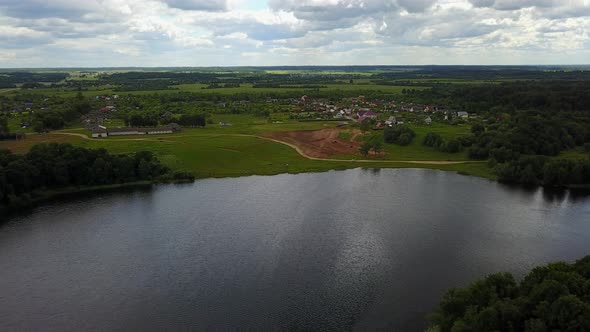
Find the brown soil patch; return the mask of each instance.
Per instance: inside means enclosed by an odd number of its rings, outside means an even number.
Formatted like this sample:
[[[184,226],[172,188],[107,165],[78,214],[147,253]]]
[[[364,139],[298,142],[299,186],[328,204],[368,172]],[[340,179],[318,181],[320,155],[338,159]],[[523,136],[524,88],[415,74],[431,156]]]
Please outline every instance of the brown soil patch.
[[[266,134],[264,136],[277,140],[295,145],[306,155],[317,158],[325,158],[333,155],[344,154],[353,154],[357,153],[361,143],[354,141],[354,138],[359,135],[353,134],[352,140],[343,140],[338,137],[341,130],[331,128],[312,131],[275,132]]]
[[[60,135],[52,134],[42,134],[38,135],[34,134],[27,134],[24,139],[14,141],[12,140],[0,141],[0,149],[7,149],[14,153],[21,154],[27,153],[33,145],[43,143],[69,143],[80,140],[80,138],[73,136]]]

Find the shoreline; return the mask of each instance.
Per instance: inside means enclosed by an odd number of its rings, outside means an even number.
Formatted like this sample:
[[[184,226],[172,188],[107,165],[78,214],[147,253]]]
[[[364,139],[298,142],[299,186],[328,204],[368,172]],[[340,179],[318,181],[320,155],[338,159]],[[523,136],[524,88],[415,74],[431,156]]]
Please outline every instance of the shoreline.
[[[151,188],[157,182],[147,181],[137,181],[135,182],[95,186],[69,187],[59,189],[36,192],[26,206],[0,206],[0,224],[4,218],[9,217],[23,213],[29,212],[35,208],[49,202],[70,197],[75,195],[86,194],[93,194],[101,192],[117,191],[125,189],[142,188]]]
[[[341,171],[353,169],[429,169],[455,173],[466,176],[473,176],[492,181],[496,181],[494,179],[467,173],[461,171],[449,169],[443,169],[436,167],[423,167],[426,166],[441,166],[439,165],[430,165],[418,164],[414,165],[408,164],[392,166],[376,165],[374,167],[365,165],[351,165],[351,167],[336,167],[328,169],[321,168],[297,171],[281,171],[264,173],[248,172],[237,174],[210,174],[207,176],[195,176],[195,180],[191,181],[178,181],[168,182],[146,181],[139,181],[119,184],[115,184],[94,186],[70,187],[35,192],[30,201],[24,206],[0,206],[0,224],[6,218],[22,213],[26,213],[44,204],[49,202],[82,194],[94,194],[102,192],[120,191],[128,189],[151,188],[155,185],[162,184],[182,184],[193,183],[198,180],[213,179],[234,178],[254,176],[272,176],[286,174],[320,173],[332,171]]]
[[[116,192],[131,189],[152,189],[155,185],[164,184],[192,184],[199,180],[214,179],[235,178],[255,176],[272,176],[286,174],[290,174],[321,173],[333,171],[342,171],[354,169],[423,169],[455,173],[459,175],[476,177],[482,179],[495,183],[501,183],[491,174],[488,176],[480,175],[460,170],[452,169],[452,165],[436,165],[414,164],[406,164],[386,166],[384,165],[351,165],[351,167],[336,167],[328,169],[315,169],[296,171],[282,171],[266,173],[247,172],[249,173],[215,175],[211,174],[207,176],[195,176],[195,180],[188,180],[168,182],[148,181],[141,181],[118,184],[80,187],[70,187],[33,193],[34,196],[26,206],[17,207],[13,206],[0,206],[0,225],[4,222],[6,218],[20,214],[30,212],[34,209],[46,203],[62,199],[66,199],[75,195],[86,194],[91,195],[103,192]],[[573,185],[568,187],[556,188],[547,188],[550,189],[577,190],[590,190],[590,185]],[[439,166],[451,166],[447,169],[443,168]],[[542,186],[535,186],[541,188],[546,188]],[[518,183],[513,185],[520,186]]]

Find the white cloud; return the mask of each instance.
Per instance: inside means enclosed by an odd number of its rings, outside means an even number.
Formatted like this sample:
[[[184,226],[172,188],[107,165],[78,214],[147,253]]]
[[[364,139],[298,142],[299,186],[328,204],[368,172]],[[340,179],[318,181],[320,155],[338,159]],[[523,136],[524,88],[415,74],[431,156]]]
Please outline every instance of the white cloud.
[[[489,7],[500,10],[516,10],[524,8],[537,7],[552,7],[559,3],[557,0],[469,0],[473,5],[477,7]]]
[[[228,9],[228,2],[224,0],[161,0],[170,6],[170,7],[175,8],[186,10],[209,11],[223,11]]]
[[[270,0],[267,7],[259,0],[92,0],[1,0],[0,5],[0,66],[33,66],[46,67],[62,65],[91,66],[112,65],[228,65],[331,64],[494,63],[544,63],[550,61],[561,63],[578,63],[588,55],[590,46],[590,0]]]

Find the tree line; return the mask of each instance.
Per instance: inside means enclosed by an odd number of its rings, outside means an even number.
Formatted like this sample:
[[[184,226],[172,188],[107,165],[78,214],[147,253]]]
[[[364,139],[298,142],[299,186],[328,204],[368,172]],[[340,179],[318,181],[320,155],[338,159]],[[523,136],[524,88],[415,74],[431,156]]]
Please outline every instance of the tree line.
[[[541,156],[521,156],[517,159],[498,164],[494,167],[494,171],[498,175],[499,181],[511,183],[519,183],[529,185],[539,185],[559,187],[590,184],[590,159],[569,160],[567,159],[552,159]]]
[[[88,149],[67,144],[50,143],[34,145],[26,155],[14,154],[7,150],[0,150],[0,205],[12,207],[20,207],[30,204],[36,193],[58,188],[119,184],[138,181],[162,181],[191,180],[195,178],[190,174],[185,172],[174,172],[160,162],[152,152],[142,151],[132,154],[111,154],[104,149]]]
[[[469,157],[473,159],[488,159],[500,181],[535,185],[556,186],[565,186],[585,184],[590,183],[590,158],[582,158],[570,160],[555,158],[563,151],[575,149],[590,151],[590,113],[567,111],[555,112],[538,110],[516,111],[511,115],[506,115],[492,119],[485,125],[476,125],[472,127],[472,136],[466,139],[472,143],[468,150]]]
[[[174,122],[186,127],[206,127],[206,114],[183,114],[176,118],[171,116],[169,117],[162,117],[156,113],[148,112],[134,112],[129,114],[125,118],[125,122],[127,126],[140,127],[154,127],[160,125],[168,124]]]
[[[405,99],[409,101],[435,105],[443,105],[450,109],[482,114],[487,112],[502,113],[511,113],[517,110],[525,110],[532,109],[556,112],[561,111],[590,111],[590,96],[587,92],[590,88],[590,80],[552,80],[524,81],[506,82],[498,84],[434,84],[432,89],[408,90]],[[590,72],[585,72],[588,77]]]
[[[477,281],[466,288],[449,290],[443,297],[436,311],[428,317],[434,330],[459,332],[476,331],[520,331],[531,332],[554,331],[590,331],[590,255],[572,264],[561,262],[535,268],[518,283],[510,273],[498,273]]]

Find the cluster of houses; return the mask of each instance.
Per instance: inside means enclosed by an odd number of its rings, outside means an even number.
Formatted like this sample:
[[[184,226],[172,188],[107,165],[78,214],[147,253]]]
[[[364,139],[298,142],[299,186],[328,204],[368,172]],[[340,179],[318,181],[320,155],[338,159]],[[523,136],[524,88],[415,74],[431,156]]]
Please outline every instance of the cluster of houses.
[[[170,134],[182,131],[181,128],[178,124],[172,123],[166,126],[160,127],[133,128],[129,127],[121,128],[108,128],[102,125],[98,125],[92,129],[92,138],[102,138],[110,136],[138,135],[147,135]]]
[[[42,103],[39,102],[35,103],[31,101],[23,102],[16,102],[11,105],[3,105],[4,111],[0,109],[0,113],[4,112],[7,113],[11,113],[34,112],[38,110],[43,111],[51,109],[47,104],[50,98],[45,98]]]
[[[86,127],[86,129],[92,130],[99,126],[104,125],[105,119],[111,118],[112,114],[116,112],[116,106],[106,106],[97,110],[93,110],[86,114],[81,116],[80,119],[81,123]]]
[[[97,96],[96,95],[95,100],[100,101],[109,102],[107,101],[115,100],[119,99],[119,95],[115,95],[109,96],[104,95],[102,96]]]
[[[453,118],[469,119],[469,113],[462,111],[455,111],[447,110],[437,106],[401,102],[399,105],[392,101],[386,101],[378,99],[368,100],[363,96],[355,98],[344,98],[338,105],[320,100],[315,100],[307,96],[302,96],[301,98],[292,100],[293,104],[298,106],[298,110],[295,113],[294,118],[301,117],[320,119],[324,119],[347,120],[361,122],[371,119],[381,118],[379,113],[406,113],[426,116],[423,120],[425,124],[430,125],[433,120],[431,115],[437,115],[436,117],[447,121]],[[389,126],[394,125],[398,122],[390,120],[383,121],[377,126]]]

